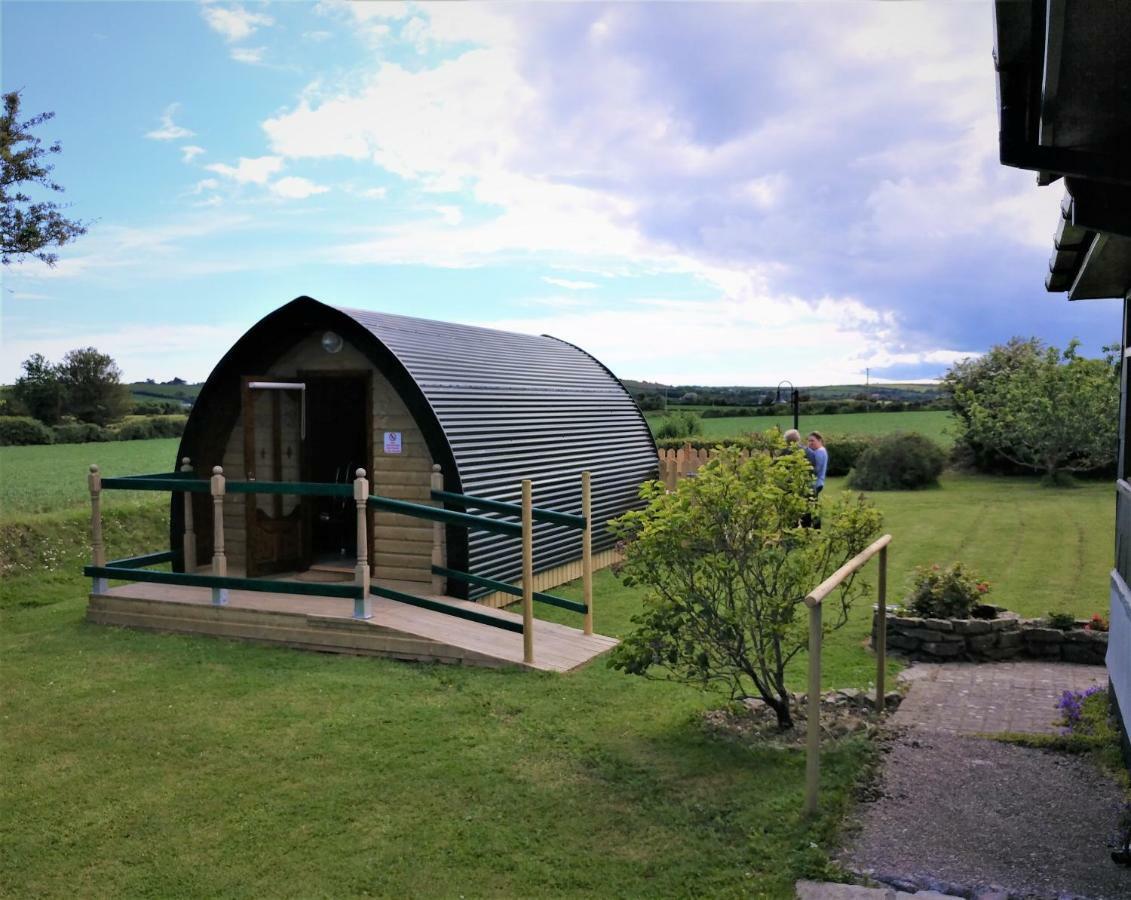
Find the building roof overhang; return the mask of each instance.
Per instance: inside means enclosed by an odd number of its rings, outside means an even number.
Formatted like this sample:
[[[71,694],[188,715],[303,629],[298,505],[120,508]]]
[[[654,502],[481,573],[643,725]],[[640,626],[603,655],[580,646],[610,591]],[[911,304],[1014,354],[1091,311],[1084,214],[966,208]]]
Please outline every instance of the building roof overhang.
[[[1131,5],[1124,0],[997,0],[995,7],[995,59],[998,81],[1000,161],[1005,165],[1038,171],[1038,183],[1047,185],[1063,177],[1067,189],[1045,286],[1051,291],[1067,291],[1070,299],[1124,296],[1131,282],[1131,76]]]

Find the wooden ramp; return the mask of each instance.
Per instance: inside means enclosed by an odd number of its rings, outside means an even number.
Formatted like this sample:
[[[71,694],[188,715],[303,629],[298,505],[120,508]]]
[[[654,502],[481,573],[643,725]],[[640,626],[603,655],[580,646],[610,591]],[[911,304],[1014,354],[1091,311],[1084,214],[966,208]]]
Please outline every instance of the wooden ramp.
[[[524,664],[522,634],[389,600],[373,597],[373,618],[366,620],[352,619],[353,601],[344,599],[231,590],[227,606],[214,606],[207,588],[131,583],[90,594],[87,616],[89,622],[165,632],[201,634],[321,651],[492,667],[516,666],[560,673],[576,669],[617,644],[615,639],[595,634],[587,637],[581,630],[536,619],[534,626],[534,663]],[[483,614],[522,623],[519,615],[469,602],[420,592],[423,584],[380,580],[378,585]]]

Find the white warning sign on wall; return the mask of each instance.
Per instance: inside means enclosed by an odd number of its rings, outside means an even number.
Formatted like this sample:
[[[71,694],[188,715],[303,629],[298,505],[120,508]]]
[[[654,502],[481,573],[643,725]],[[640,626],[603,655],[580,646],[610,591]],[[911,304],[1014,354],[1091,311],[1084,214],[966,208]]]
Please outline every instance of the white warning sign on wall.
[[[384,432],[384,454],[402,454],[402,436],[401,432]]]

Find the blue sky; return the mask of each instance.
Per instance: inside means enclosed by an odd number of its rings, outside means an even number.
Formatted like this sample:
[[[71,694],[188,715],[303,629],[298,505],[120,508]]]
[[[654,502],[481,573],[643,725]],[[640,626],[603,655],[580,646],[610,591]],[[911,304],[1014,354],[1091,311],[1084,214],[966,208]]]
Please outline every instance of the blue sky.
[[[88,235],[62,250],[54,270],[32,260],[3,270],[0,381],[10,383],[33,351],[58,360],[68,349],[92,344],[117,359],[127,379],[204,379],[232,342],[264,314],[304,293],[327,303],[559,336],[590,351],[622,377],[681,383],[835,383],[936,377],[952,362],[1019,334],[1060,344],[1078,336],[1089,353],[1119,337],[1119,304],[1105,300],[1073,304],[1042,289],[1062,187],[1037,188],[1033,174],[998,166],[991,4],[621,3],[446,4],[315,2],[5,2],[0,3],[3,91],[20,90],[25,113],[56,112],[37,134],[64,145],[55,167],[73,216],[91,221]]]

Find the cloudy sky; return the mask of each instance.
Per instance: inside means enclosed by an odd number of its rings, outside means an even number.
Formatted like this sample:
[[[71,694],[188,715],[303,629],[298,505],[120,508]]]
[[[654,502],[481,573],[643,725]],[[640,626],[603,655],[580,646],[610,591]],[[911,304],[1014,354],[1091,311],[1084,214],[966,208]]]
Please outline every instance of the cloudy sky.
[[[303,293],[328,303],[557,336],[588,349],[621,377],[699,384],[836,383],[938,376],[953,361],[1020,333],[1061,344],[1077,335],[1090,353],[1118,337],[1117,302],[1072,303],[1042,288],[1062,188],[1036,188],[1034,175],[997,165],[992,3],[539,3],[502,5],[320,2],[4,2],[2,16],[3,90],[20,90],[25,113],[56,112],[37,134],[64,144],[55,170],[74,216],[91,222],[88,235],[64,249],[54,270],[32,260],[3,271],[1,382],[11,382],[33,351],[57,359],[71,347],[93,345],[116,358],[128,379],[203,379],[234,340],[264,314]]]

